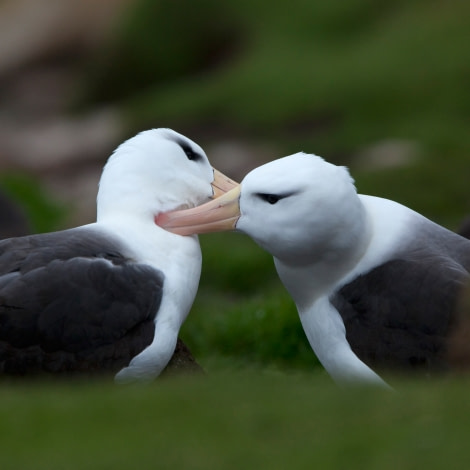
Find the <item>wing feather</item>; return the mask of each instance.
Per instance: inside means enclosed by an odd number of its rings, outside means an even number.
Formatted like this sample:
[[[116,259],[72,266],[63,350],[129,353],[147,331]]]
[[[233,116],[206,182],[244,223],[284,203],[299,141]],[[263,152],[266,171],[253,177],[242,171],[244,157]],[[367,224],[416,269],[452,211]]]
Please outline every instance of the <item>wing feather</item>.
[[[153,339],[153,321],[161,301],[164,279],[163,274],[147,265],[133,262],[129,257],[124,255],[119,245],[106,237],[82,230],[59,232],[7,240],[0,242],[0,366],[4,372],[23,373],[38,369],[74,371],[105,367],[116,371],[147,346]]]

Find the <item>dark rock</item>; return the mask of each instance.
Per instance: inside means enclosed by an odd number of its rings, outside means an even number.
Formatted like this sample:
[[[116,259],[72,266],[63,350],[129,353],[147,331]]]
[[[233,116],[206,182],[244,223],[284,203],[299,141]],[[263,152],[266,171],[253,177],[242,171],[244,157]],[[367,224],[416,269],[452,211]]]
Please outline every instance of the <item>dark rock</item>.
[[[185,345],[181,339],[178,339],[177,345],[174,353],[172,358],[162,374],[166,376],[173,375],[177,375],[189,373],[204,373],[203,369],[196,361],[188,347]]]

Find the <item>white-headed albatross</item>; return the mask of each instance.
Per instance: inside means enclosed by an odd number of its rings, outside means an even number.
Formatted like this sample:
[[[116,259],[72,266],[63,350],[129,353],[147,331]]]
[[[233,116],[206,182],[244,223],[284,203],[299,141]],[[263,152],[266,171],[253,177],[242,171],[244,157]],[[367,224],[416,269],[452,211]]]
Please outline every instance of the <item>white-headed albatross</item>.
[[[295,301],[305,333],[314,351],[325,368],[336,381],[341,383],[360,382],[385,384],[376,372],[386,368],[404,369],[441,370],[446,368],[446,338],[452,325],[454,307],[461,285],[469,280],[470,260],[470,241],[434,223],[410,209],[390,200],[358,194],[347,169],[328,163],[318,156],[298,153],[266,164],[250,172],[240,185],[217,200],[193,209],[161,214],[157,221],[162,227],[182,235],[234,229],[247,234],[274,256],[275,265],[281,280]]]
[[[57,232],[0,240],[0,374],[69,373],[80,371],[104,371],[115,373],[117,381],[152,380],[165,368],[175,349],[179,330],[189,311],[197,290],[201,265],[201,253],[197,237],[182,237],[170,233],[155,225],[155,218],[162,211],[191,207],[205,202],[233,187],[234,183],[212,168],[202,148],[187,138],[169,129],[153,129],[139,134],[120,145],[106,163],[100,180],[97,201],[97,221],[88,225]]]

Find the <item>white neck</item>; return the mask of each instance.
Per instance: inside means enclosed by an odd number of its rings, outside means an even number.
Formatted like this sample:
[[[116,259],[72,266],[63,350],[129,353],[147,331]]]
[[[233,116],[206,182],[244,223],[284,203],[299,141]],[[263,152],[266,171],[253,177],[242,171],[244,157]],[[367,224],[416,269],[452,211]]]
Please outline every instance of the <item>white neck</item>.
[[[101,177],[97,199],[97,220],[100,221],[111,218],[120,218],[124,214],[150,221],[153,220],[154,207],[158,207],[159,200],[151,200],[154,194],[146,193],[147,199],[143,201],[142,193],[139,189],[141,184],[135,176],[130,173],[123,178],[115,174],[118,171],[109,163],[106,170]]]
[[[294,300],[299,310],[308,310],[321,296],[327,296],[335,289],[338,284],[360,261],[366,252],[372,240],[372,225],[368,213],[358,197],[355,202],[354,217],[349,219],[341,229],[331,235],[328,240],[316,249],[314,257],[309,259],[307,255],[300,257],[298,261],[292,263],[292,258],[285,260],[274,257],[275,266],[282,281]],[[315,241],[306,239],[302,244],[306,246],[304,251],[310,250]]]

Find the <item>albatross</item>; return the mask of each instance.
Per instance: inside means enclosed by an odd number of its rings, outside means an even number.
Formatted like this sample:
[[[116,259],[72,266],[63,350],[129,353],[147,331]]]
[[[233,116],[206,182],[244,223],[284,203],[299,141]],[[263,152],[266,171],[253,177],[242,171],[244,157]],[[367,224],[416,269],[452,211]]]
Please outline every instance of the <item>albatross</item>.
[[[381,376],[383,370],[423,370],[426,374],[450,368],[447,358],[447,339],[455,324],[455,308],[461,287],[470,280],[470,241],[438,225],[416,212],[394,201],[357,193],[353,180],[345,167],[334,165],[315,155],[298,153],[265,164],[248,173],[239,186],[228,192],[219,199],[189,210],[173,211],[159,215],[157,223],[168,231],[182,235],[227,230],[235,230],[249,235],[262,247],[272,254],[280,278],[295,302],[303,328],[312,348],[328,373],[340,384],[367,383],[388,386]]]
[[[176,346],[179,330],[191,307],[198,287],[201,265],[201,253],[197,236],[179,237],[155,225],[155,218],[162,211],[193,207],[220,195],[236,184],[213,168],[202,148],[186,137],[169,129],[152,129],[141,133],[121,144],[108,159],[99,182],[96,222],[68,230],[0,240],[0,374],[64,373],[105,371],[113,373],[117,382],[148,381],[159,375],[171,358]]]

